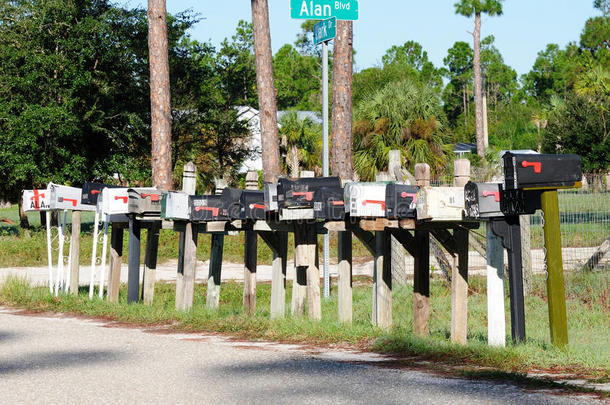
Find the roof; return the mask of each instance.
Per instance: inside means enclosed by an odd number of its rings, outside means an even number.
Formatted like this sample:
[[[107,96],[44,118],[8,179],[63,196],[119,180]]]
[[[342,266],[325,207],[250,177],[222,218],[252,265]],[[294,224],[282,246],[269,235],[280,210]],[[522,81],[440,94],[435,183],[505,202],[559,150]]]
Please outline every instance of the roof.
[[[476,152],[478,146],[474,143],[456,143],[454,146],[454,153],[459,154],[471,153]]]

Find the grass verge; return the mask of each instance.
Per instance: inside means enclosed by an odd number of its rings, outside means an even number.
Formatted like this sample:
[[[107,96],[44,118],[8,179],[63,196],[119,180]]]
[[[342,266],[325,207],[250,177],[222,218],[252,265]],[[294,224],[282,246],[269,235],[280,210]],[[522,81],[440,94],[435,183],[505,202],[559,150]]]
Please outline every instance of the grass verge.
[[[126,303],[126,288],[122,286],[119,303],[110,303],[97,299],[89,301],[86,289],[82,289],[78,296],[52,297],[46,288],[33,288],[23,279],[9,277],[0,288],[0,304],[35,311],[63,312],[146,326],[161,325],[179,331],[219,332],[246,339],[260,339],[298,343],[346,346],[389,354],[406,359],[426,360],[467,373],[523,374],[534,371],[555,374],[568,374],[601,382],[610,382],[609,314],[610,310],[610,275],[606,273],[577,273],[567,275],[567,293],[570,345],[564,351],[550,345],[544,278],[535,277],[535,294],[526,299],[527,340],[525,344],[496,348],[486,346],[486,317],[485,278],[472,278],[470,283],[468,344],[463,346],[451,343],[448,338],[450,327],[450,287],[442,281],[433,281],[431,285],[431,301],[430,338],[420,338],[412,334],[412,288],[408,286],[395,288],[393,292],[394,327],[388,333],[371,326],[371,285],[368,279],[357,279],[354,283],[353,299],[354,321],[352,325],[344,325],[338,321],[336,313],[336,285],[330,298],[322,303],[323,322],[313,322],[301,317],[289,317],[279,320],[269,320],[270,285],[260,283],[257,289],[257,310],[253,316],[248,316],[242,312],[242,283],[226,283],[222,285],[219,310],[206,310],[205,303],[206,289],[204,285],[196,285],[193,309],[187,313],[174,310],[174,284],[158,284],[155,293],[155,303],[150,306]],[[288,285],[286,309],[289,313],[291,290]]]

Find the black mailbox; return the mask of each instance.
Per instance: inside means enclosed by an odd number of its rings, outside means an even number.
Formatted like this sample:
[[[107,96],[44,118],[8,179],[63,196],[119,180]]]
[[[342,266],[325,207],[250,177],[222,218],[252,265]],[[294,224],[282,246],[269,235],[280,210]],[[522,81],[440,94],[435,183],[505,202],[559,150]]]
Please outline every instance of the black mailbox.
[[[244,190],[240,189],[230,188],[224,188],[221,195],[222,202],[222,206],[221,215],[230,219],[240,219],[240,213],[241,197]]]
[[[117,186],[110,186],[102,183],[90,182],[85,182],[82,186],[81,204],[92,205],[97,205],[97,201],[99,196],[104,188],[117,188]]]
[[[192,195],[190,198],[190,204],[191,221],[195,222],[216,221],[228,220],[228,217],[222,214],[223,205],[222,196],[220,195]]]
[[[524,215],[531,215],[541,208],[541,195],[544,190],[528,190],[518,189],[504,190],[502,186],[500,188],[500,208],[503,214],[507,216]]]
[[[262,220],[266,219],[265,210],[265,204],[264,191],[256,190],[243,190],[240,200],[240,219]]]
[[[344,192],[343,188],[331,187],[321,187],[314,192],[314,218],[329,220],[345,220],[345,211]]]
[[[294,207],[303,207],[314,208],[314,192],[322,187],[327,187],[341,189],[341,180],[337,177],[324,177],[322,178],[307,178],[293,179],[281,178],[278,180],[277,193],[278,209]]]
[[[465,206],[466,216],[470,218],[485,218],[504,217],[500,207],[501,193],[501,184],[497,183],[480,183],[468,182],[464,188]]]
[[[386,185],[385,206],[386,216],[391,219],[412,218],[416,218],[417,216],[416,206],[417,198],[417,187],[411,185],[392,183]]]
[[[581,186],[582,176],[581,158],[577,155],[573,154],[554,155],[550,154],[516,154],[508,152],[503,155],[504,171],[504,187],[506,190],[517,189],[547,189],[570,188],[577,188]]]

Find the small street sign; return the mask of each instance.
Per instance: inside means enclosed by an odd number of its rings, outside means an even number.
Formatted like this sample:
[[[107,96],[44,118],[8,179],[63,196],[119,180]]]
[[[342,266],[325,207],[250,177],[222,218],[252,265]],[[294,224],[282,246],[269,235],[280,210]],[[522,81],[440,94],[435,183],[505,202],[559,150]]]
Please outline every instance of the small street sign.
[[[291,18],[296,19],[321,19],[334,17],[338,20],[358,20],[359,16],[358,4],[358,0],[290,0]]]
[[[336,17],[332,17],[332,18],[324,20],[314,25],[313,29],[314,41],[315,45],[334,39],[336,36]]]

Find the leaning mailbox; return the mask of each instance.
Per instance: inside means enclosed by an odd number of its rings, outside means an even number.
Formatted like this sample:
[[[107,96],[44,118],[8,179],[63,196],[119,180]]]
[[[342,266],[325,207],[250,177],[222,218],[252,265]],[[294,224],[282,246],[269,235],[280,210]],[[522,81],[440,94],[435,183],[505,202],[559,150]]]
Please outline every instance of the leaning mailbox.
[[[501,185],[498,183],[482,183],[468,182],[464,188],[465,210],[466,217],[477,219],[482,218],[488,218],[503,217],[504,215],[500,208]]]
[[[386,216],[391,219],[416,218],[417,188],[414,186],[396,183],[391,183],[387,185],[385,198],[386,206]]]
[[[387,183],[347,183],[344,190],[344,200],[348,206],[350,217],[385,217],[386,208],[385,195]]]
[[[191,213],[191,221],[195,222],[218,221],[224,221],[228,220],[228,217],[222,214],[223,204],[221,195],[191,195],[189,204]]]
[[[582,176],[581,159],[578,155],[572,154],[559,155],[545,154],[514,154],[508,151],[503,157],[505,179],[504,184],[506,190],[515,189],[544,189],[577,188],[581,187]]]
[[[314,192],[314,218],[319,219],[332,220],[336,221],[345,219],[345,211],[344,192],[343,188],[331,187],[321,187]]]
[[[447,221],[461,221],[463,218],[464,202],[464,189],[460,187],[421,187],[418,192],[416,206],[418,220]]]
[[[161,213],[161,218],[166,219],[187,221],[190,219],[189,194],[182,192],[175,192],[171,191],[163,195],[161,206],[162,206]]]
[[[135,214],[143,216],[160,216],[161,210],[161,201],[164,193],[159,190],[145,191],[131,188],[127,190],[128,196],[128,212],[131,214]]]
[[[27,212],[34,211],[47,211],[50,207],[50,193],[45,189],[39,189],[37,190],[23,190],[22,195],[22,205],[23,209]]]
[[[264,191],[256,190],[243,190],[240,199],[240,219],[264,220],[266,217],[265,210],[265,206]]]
[[[80,188],[66,186],[49,183],[47,190],[50,195],[50,210],[64,210],[87,211],[94,211],[96,207],[93,205],[83,204],[81,203],[82,191]]]
[[[288,208],[314,208],[314,195],[315,191],[322,187],[327,187],[341,189],[341,180],[337,177],[325,177],[321,178],[307,178],[293,179],[281,178],[278,180],[277,193],[278,209]]]

